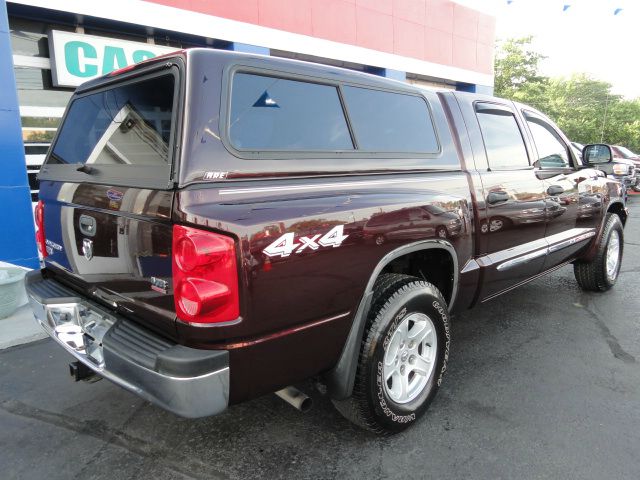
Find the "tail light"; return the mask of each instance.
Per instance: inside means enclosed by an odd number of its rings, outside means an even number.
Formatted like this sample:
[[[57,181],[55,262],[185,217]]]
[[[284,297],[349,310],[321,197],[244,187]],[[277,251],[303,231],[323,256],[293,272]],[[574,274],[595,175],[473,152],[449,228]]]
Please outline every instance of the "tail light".
[[[37,204],[34,212],[36,227],[36,241],[37,247],[39,251],[43,258],[47,257],[46,242],[44,226],[44,204],[41,199]]]
[[[173,257],[172,266],[174,285],[174,299],[177,316],[180,320],[191,323],[218,323],[236,320],[239,315],[239,292],[235,244],[233,239],[219,234],[193,228],[175,225],[173,229],[173,240],[172,245]]]

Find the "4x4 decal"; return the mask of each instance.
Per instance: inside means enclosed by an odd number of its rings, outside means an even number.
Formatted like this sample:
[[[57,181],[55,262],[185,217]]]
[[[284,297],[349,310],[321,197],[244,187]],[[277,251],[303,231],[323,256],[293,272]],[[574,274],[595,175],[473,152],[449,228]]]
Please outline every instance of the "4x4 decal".
[[[317,234],[310,237],[306,236],[298,238],[299,244],[295,240],[295,234],[292,232],[284,234],[262,251],[269,257],[287,257],[294,253],[299,254],[307,249],[316,250],[320,247],[339,247],[348,236],[343,234],[344,229],[344,225],[337,225],[321,237],[321,234]]]

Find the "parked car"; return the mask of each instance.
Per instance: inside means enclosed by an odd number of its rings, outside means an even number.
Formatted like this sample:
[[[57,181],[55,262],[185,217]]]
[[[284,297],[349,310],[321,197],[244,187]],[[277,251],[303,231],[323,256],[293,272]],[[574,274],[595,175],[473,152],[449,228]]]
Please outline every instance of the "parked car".
[[[629,189],[636,188],[640,179],[640,173],[636,167],[636,163],[633,161],[625,158],[612,156],[612,157],[609,161],[602,163],[588,165],[603,171],[608,177],[618,181],[624,186],[625,190]],[[610,147],[613,156],[614,155],[614,150],[612,146]]]
[[[636,154],[628,149],[622,146],[611,146],[614,158],[618,159],[624,159],[633,162],[635,167],[635,172],[636,180],[635,185],[632,186],[633,190],[640,193],[640,155]]]
[[[610,146],[613,156],[612,161],[605,164],[595,166],[602,171],[610,178],[614,179],[622,183],[626,189],[633,188],[640,188],[640,162],[637,163],[622,156],[618,147]],[[583,160],[583,153],[584,145],[576,142],[571,142],[571,146],[575,155],[581,161],[583,165],[594,167]]]
[[[219,414],[229,406],[273,391],[301,409],[309,402],[294,386],[307,378],[318,379],[345,418],[376,433],[394,433],[411,426],[423,415],[442,384],[451,348],[450,314],[482,303],[564,265],[572,264],[578,286],[589,292],[613,288],[620,270],[626,215],[621,184],[578,162],[566,137],[550,119],[528,106],[484,95],[447,91],[431,91],[357,72],[291,60],[195,48],[145,62],[80,86],[74,94],[40,174],[37,241],[46,267],[28,274],[27,289],[37,321],[75,360],[70,369],[76,381],[98,375],[175,414],[191,418]],[[611,149],[603,144],[584,147],[585,161],[600,164],[612,161]]]

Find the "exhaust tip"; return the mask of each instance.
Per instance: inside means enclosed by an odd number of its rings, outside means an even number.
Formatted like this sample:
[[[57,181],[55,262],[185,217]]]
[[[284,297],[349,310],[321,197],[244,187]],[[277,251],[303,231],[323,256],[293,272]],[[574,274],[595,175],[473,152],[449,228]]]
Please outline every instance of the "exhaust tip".
[[[301,402],[299,410],[304,413],[308,412],[313,406],[313,400],[309,397],[305,395],[305,397]]]
[[[278,391],[274,393],[295,408],[303,413],[307,412],[312,408],[313,404],[313,400],[295,387],[290,386]]]

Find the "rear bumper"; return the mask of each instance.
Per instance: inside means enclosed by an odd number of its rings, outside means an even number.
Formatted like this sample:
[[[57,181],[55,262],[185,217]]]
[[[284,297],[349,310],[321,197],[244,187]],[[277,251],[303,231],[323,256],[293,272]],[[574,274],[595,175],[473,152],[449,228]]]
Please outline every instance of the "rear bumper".
[[[104,308],[71,290],[53,279],[45,278],[41,271],[33,271],[26,276],[26,287],[32,309],[37,320],[47,333],[68,352],[99,375],[152,403],[183,417],[194,418],[219,414],[227,408],[229,400],[229,367],[228,352],[221,350],[203,350],[188,348],[171,342]]]

